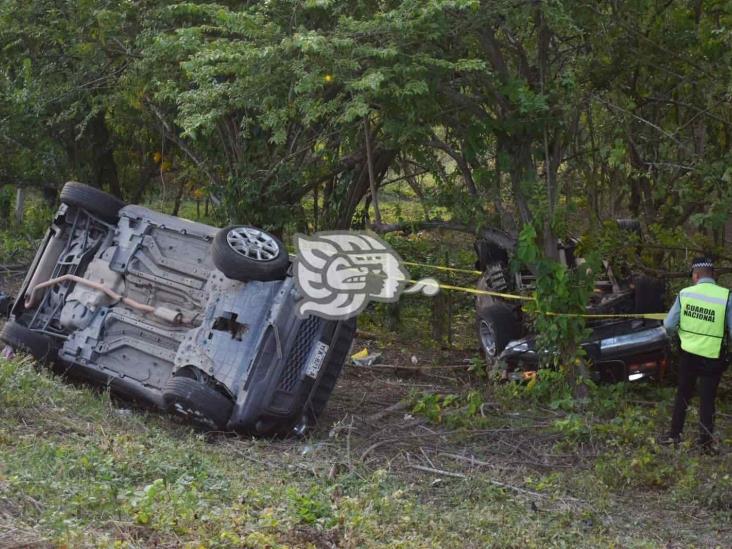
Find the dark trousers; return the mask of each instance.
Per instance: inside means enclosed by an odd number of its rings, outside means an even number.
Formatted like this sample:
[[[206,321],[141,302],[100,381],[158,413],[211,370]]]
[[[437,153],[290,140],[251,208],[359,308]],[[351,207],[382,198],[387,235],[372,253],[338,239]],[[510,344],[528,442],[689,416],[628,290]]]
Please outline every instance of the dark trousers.
[[[706,445],[711,443],[714,426],[715,404],[717,389],[722,375],[726,367],[725,361],[718,359],[710,359],[682,351],[678,375],[678,385],[672,418],[670,436],[679,437],[683,429],[688,405],[695,393],[698,379],[698,389],[700,401],[700,420],[699,443]]]

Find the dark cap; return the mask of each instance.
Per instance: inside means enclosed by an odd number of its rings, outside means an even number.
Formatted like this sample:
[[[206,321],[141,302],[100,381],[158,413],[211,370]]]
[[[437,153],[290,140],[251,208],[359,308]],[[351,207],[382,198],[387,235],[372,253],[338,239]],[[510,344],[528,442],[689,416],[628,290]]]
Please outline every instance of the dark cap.
[[[704,256],[698,257],[694,259],[691,265],[691,270],[705,268],[710,269],[714,269],[714,264],[711,258]]]

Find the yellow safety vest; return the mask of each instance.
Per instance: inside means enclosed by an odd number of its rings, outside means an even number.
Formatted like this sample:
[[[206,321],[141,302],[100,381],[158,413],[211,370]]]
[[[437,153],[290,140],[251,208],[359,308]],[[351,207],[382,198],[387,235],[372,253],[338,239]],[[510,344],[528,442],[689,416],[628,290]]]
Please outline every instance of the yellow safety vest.
[[[726,312],[730,290],[709,282],[704,282],[681,290],[679,295],[681,309],[680,313],[679,334],[681,342],[681,348],[687,352],[704,357],[715,359],[720,357],[726,326]]]

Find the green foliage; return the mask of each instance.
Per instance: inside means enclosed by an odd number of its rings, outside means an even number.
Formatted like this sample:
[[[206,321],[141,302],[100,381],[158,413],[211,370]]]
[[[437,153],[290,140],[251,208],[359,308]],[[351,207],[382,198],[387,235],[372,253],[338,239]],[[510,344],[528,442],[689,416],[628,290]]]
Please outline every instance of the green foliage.
[[[626,488],[640,486],[648,488],[663,488],[671,486],[677,478],[678,471],[673,462],[669,462],[668,457],[658,452],[650,446],[643,446],[629,452],[621,452],[599,457],[594,467],[594,472],[599,480],[611,488]]]
[[[464,394],[440,394],[428,392],[415,397],[412,409],[412,413],[425,417],[432,422],[454,428],[458,427],[479,426],[486,423],[483,407],[486,403],[483,395],[479,391],[471,390]]]
[[[701,2],[694,8],[673,4],[658,8],[651,2],[596,6],[554,2],[534,6],[500,0],[488,8],[475,1],[332,2],[231,4],[148,2],[138,5],[97,0],[58,9],[53,2],[6,2],[0,11],[4,56],[0,92],[0,128],[7,150],[0,174],[6,180],[61,183],[61,177],[83,179],[136,197],[192,188],[224,198],[220,218],[282,225],[308,221],[299,206],[319,189],[319,226],[347,226],[368,192],[364,158],[364,118],[370,121],[378,184],[404,169],[403,159],[427,173],[419,183],[432,186],[419,200],[449,208],[451,218],[480,226],[489,219],[512,229],[511,216],[518,213],[522,223],[547,221],[558,235],[568,232],[580,201],[599,219],[608,215],[610,201],[667,228],[685,222],[718,243],[730,204],[729,149],[723,97],[730,70],[729,8],[713,0]],[[150,158],[156,153],[171,159],[166,181]]]
[[[574,270],[559,262],[542,256],[536,241],[537,233],[533,225],[525,225],[520,234],[515,259],[515,269],[532,269],[536,274],[536,287],[533,294],[534,300],[525,305],[525,310],[534,316],[534,324],[539,335],[538,342],[544,364],[570,371],[579,363],[584,354],[579,344],[588,334],[584,317],[576,315],[584,313],[594,285],[594,277],[599,267],[599,257],[595,254],[588,254],[585,258],[586,262]]]
[[[691,502],[711,511],[728,513],[732,512],[732,476],[724,464],[712,466],[711,470],[707,467],[702,467],[698,460],[694,460],[690,464],[673,489],[674,498],[680,502]]]
[[[326,528],[332,527],[335,522],[335,518],[333,514],[333,509],[328,498],[327,492],[320,488],[313,486],[308,493],[302,493],[291,487],[287,493],[289,502],[294,508],[295,515],[305,524],[319,524]]]
[[[136,410],[120,410],[106,394],[69,384],[37,371],[29,359],[0,360],[0,481],[13,533],[28,540],[70,546],[179,545],[217,547],[303,546],[322,539],[353,546],[460,546],[467,539],[486,546],[600,545],[653,545],[659,536],[694,545],[711,536],[712,526],[729,520],[729,456],[701,457],[688,446],[677,450],[657,446],[652,440],[666,420],[671,390],[636,384],[594,387],[590,407],[569,410],[545,405],[552,400],[547,386],[563,380],[550,376],[533,387],[505,384],[500,388],[521,387],[523,394],[505,401],[497,389],[471,388],[435,399],[425,393],[414,397],[415,402],[437,402],[437,419],[448,429],[437,448],[448,450],[450,440],[468,456],[478,447],[486,451],[475,456],[501,466],[461,468],[450,460],[435,462],[436,467],[465,472],[469,479],[436,478],[399,467],[400,461],[357,460],[359,443],[371,446],[374,441],[355,432],[340,438],[286,441],[206,437],[165,417]],[[492,430],[516,434],[516,441],[497,445]],[[537,497],[494,485],[497,481],[541,493]],[[627,501],[634,502],[632,523],[627,523]],[[544,391],[539,401],[528,397],[532,391]]]
[[[21,264],[30,260],[35,252],[39,241],[47,232],[49,223],[53,216],[53,212],[46,203],[31,197],[27,202],[24,214],[24,222],[22,226],[18,226],[14,223],[8,223],[6,227],[0,226],[0,263],[13,264]]]
[[[548,368],[541,368],[526,382],[498,382],[493,389],[495,395],[504,405],[509,406],[511,402],[530,403],[534,405],[546,405],[553,410],[574,411],[578,404],[572,397],[572,386],[569,382],[565,372]]]
[[[487,365],[484,357],[479,355],[469,359],[469,363],[468,370],[470,373],[478,378],[488,378]]]
[[[561,2],[526,4],[501,0],[488,7],[476,1],[326,2],[293,3],[286,0],[250,4],[152,1],[140,5],[96,0],[58,8],[51,0],[29,3],[12,0],[0,8],[4,53],[0,82],[0,130],[6,151],[0,170],[1,181],[59,185],[65,179],[81,179],[138,200],[146,194],[162,198],[192,192],[221,199],[215,217],[219,222],[244,221],[272,227],[342,227],[371,221],[364,127],[370,130],[377,186],[411,172],[426,217],[442,217],[477,227],[499,225],[511,232],[525,222],[544,227],[544,246],[554,237],[583,231],[620,211],[644,218],[644,226],[672,229],[681,225],[718,251],[732,198],[725,95],[730,72],[730,9],[716,0],[659,7],[647,1],[599,6]]]

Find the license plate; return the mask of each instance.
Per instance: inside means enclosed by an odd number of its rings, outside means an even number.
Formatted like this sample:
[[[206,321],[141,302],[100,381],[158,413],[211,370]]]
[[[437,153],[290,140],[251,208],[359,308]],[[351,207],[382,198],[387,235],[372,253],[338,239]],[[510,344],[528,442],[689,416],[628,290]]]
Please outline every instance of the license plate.
[[[305,375],[315,379],[317,376],[329,348],[329,345],[319,341],[312,352],[306,366]]]

